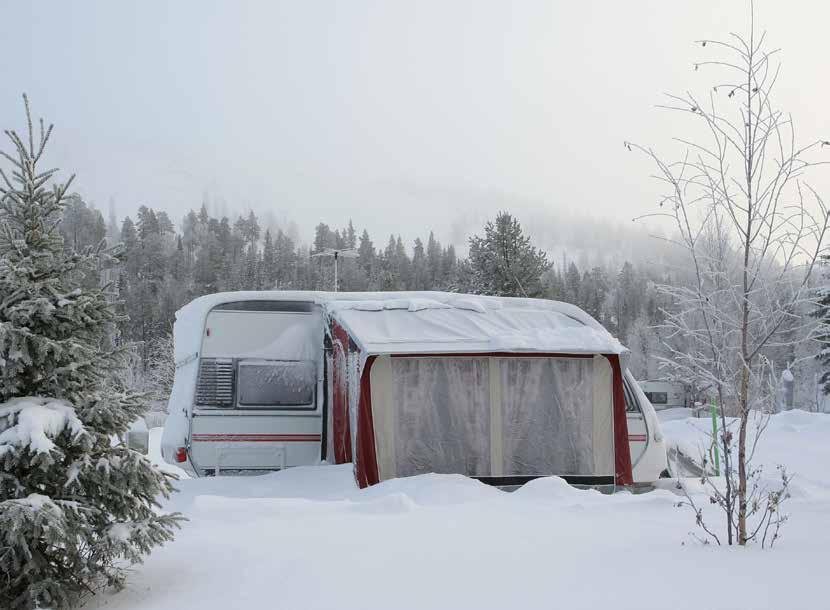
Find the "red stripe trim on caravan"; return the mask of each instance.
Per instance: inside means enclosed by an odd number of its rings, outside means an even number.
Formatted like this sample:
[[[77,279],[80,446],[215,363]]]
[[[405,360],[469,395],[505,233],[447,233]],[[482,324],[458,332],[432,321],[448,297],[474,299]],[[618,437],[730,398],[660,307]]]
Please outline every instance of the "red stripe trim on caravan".
[[[647,439],[647,435],[645,435],[629,434],[628,438],[630,442],[645,442]]]
[[[195,434],[191,436],[193,442],[319,442],[322,436],[318,434]]]

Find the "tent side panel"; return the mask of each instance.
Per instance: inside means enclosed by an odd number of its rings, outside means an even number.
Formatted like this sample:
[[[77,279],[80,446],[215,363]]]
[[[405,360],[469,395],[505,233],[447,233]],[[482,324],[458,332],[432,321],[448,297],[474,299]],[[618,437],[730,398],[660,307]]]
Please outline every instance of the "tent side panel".
[[[593,357],[593,416],[592,420],[593,434],[593,450],[595,474],[602,476],[613,476],[615,472],[614,429],[614,376],[613,369],[608,359],[600,355]]]
[[[352,462],[351,434],[349,420],[348,354],[349,340],[347,332],[337,322],[332,322],[331,334],[332,338],[332,389],[331,412],[332,423],[331,430],[331,441],[335,463],[339,464]]]
[[[325,452],[323,459],[330,463],[336,463],[336,458],[334,448],[333,419],[332,410],[334,390],[333,378],[333,357],[330,349],[326,349],[324,357],[325,375],[324,373],[325,383],[324,392],[326,392],[326,400],[324,406],[323,423],[325,446],[324,448]]]
[[[353,410],[355,476],[361,488],[389,478],[422,473],[425,459],[435,472],[457,472],[471,476],[490,476],[489,467],[482,470],[469,462],[476,456],[467,443],[462,443],[466,448],[450,468],[442,467],[441,460],[448,461],[447,448],[456,446],[460,433],[452,423],[459,415],[458,405],[446,412],[440,409],[433,418],[428,416],[451,396],[461,396],[456,393],[435,392],[450,382],[449,370],[460,365],[456,355],[409,356],[396,354],[391,356],[369,357],[360,376],[358,397],[354,392],[350,406]],[[533,462],[528,472],[514,472],[513,464],[504,474],[548,475],[553,474],[586,476],[613,475],[617,484],[629,484],[633,480],[628,437],[622,372],[617,355],[598,356],[543,354],[540,365],[574,368],[572,376],[586,367],[560,359],[592,360],[586,382],[594,404],[593,414],[587,414],[588,435],[594,445],[588,448],[592,469],[566,472],[560,467],[551,471],[551,465]],[[489,418],[493,415],[489,408],[477,408],[459,419],[469,428],[471,413],[486,413],[488,424],[474,436],[488,446],[482,456],[490,467],[493,457],[488,441],[492,441]],[[476,358],[491,366],[498,363],[521,369],[534,368],[531,363],[519,364],[532,356],[522,354],[503,363],[488,354],[476,354]],[[465,396],[479,388],[483,398],[492,397],[493,389],[486,375],[477,384],[464,377]],[[510,386],[499,387],[498,402],[521,402],[527,399],[526,392],[515,388],[501,396]],[[417,383],[422,392],[415,392],[414,387],[402,386],[405,380]],[[402,419],[404,409],[410,402],[414,411]],[[442,452],[428,451],[424,455],[424,447],[442,447]],[[521,417],[519,423],[527,424],[533,418]],[[418,460],[409,455],[416,448]],[[427,375],[436,370],[444,376]],[[412,444],[413,432],[420,442]],[[422,467],[412,469],[411,460]],[[404,419],[410,424],[401,428]],[[501,430],[503,435],[513,428]],[[512,437],[501,440],[509,443]]]
[[[619,355],[606,355],[613,369],[614,436],[615,460],[615,481],[617,485],[629,485],[633,483],[632,465],[628,435],[627,419],[622,372]]]
[[[370,385],[373,426],[375,437],[375,447],[377,459],[379,480],[385,480],[397,477],[396,462],[396,432],[397,414],[394,408],[392,358],[387,355],[376,357],[372,364],[369,381]]]
[[[503,453],[499,470],[493,467],[494,476],[535,476],[556,474],[562,476],[610,476],[613,472],[611,464],[606,470],[599,470],[595,457],[595,445],[612,442],[610,434],[604,439],[595,437],[593,423],[596,415],[590,405],[596,403],[595,372],[595,359],[551,357],[545,358],[507,358],[491,358],[495,362],[500,384],[498,400],[501,411],[499,426]],[[611,418],[611,371],[609,366],[604,389],[606,417]]]
[[[371,370],[376,357],[371,355],[366,361],[361,375],[360,382],[357,421],[357,430],[355,448],[355,471],[358,485],[362,488],[379,483],[378,463],[375,444],[375,437],[371,395]]]

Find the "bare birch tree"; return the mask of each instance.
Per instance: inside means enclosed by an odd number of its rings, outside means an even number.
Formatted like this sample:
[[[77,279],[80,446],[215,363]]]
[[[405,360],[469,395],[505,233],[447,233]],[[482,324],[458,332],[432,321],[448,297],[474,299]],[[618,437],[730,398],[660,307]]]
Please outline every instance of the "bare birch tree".
[[[777,377],[771,354],[810,334],[802,331],[813,322],[802,315],[810,295],[809,283],[828,225],[828,209],[807,180],[809,170],[828,162],[819,155],[830,142],[818,138],[798,144],[792,118],[773,104],[772,94],[780,72],[777,51],[765,48],[765,33],[756,32],[752,5],[748,34],[731,34],[727,40],[698,40],[702,53],[716,52],[717,56],[694,64],[694,71],[708,69],[718,74],[707,94],[670,95],[663,108],[691,117],[697,124],[701,138],[674,138],[683,150],[677,160],[667,161],[651,148],[626,141],[625,147],[645,153],[657,168],[654,176],[665,188],[657,215],[670,218],[677,232],[672,241],[687,253],[693,279],[688,286],[662,286],[676,306],[665,312],[669,354],[665,364],[678,376],[693,380],[717,398],[720,427],[717,440],[723,456],[723,484],[708,481],[706,463],[702,471],[711,491],[711,502],[723,507],[726,518],[726,543],[744,545],[755,539],[772,544],[783,519],[778,511],[790,478],[783,469],[776,489],[761,484],[760,471],[751,462],[766,423],[764,414],[773,410]],[[702,510],[693,504],[699,523],[720,544],[722,539],[702,523]]]

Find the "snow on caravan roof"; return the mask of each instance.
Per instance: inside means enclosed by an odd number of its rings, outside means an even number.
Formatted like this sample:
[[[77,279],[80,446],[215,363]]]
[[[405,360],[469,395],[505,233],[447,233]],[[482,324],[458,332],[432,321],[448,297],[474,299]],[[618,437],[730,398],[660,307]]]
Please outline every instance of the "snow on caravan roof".
[[[176,312],[175,341],[177,361],[198,352],[205,321],[210,310],[220,305],[234,302],[267,300],[278,301],[309,301],[320,305],[349,332],[365,354],[496,352],[624,353],[628,351],[587,313],[570,304],[540,299],[484,296],[437,292],[376,292],[246,291],[218,293],[197,298]]]
[[[577,318],[555,308],[550,301],[525,302],[479,301],[477,297],[465,297],[461,302],[451,299],[444,300],[399,298],[382,301],[333,301],[328,304],[329,314],[347,330],[352,338],[366,354],[403,354],[509,352],[607,353],[620,353],[625,349],[604,329],[587,325]]]

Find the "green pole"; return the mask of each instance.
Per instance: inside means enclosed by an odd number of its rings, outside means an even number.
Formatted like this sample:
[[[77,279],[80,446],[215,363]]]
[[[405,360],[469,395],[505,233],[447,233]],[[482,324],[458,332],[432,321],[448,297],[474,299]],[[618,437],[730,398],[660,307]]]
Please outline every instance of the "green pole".
[[[712,424],[713,438],[714,460],[715,472],[715,476],[720,476],[720,465],[718,436],[717,414],[716,399],[712,398],[711,411]]]

